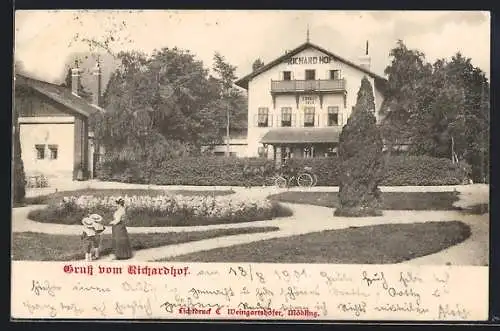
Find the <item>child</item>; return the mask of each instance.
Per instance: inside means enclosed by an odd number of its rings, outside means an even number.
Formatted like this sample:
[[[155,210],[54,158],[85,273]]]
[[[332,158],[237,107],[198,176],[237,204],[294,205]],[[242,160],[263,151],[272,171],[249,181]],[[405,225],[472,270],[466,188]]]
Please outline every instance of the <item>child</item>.
[[[85,261],[89,262],[92,261],[92,252],[94,248],[96,245],[96,231],[94,228],[94,222],[88,217],[82,218],[83,230],[81,237],[84,243],[85,253]]]
[[[93,227],[95,231],[95,238],[93,250],[94,256],[97,260],[99,257],[102,239],[101,234],[105,229],[105,228],[102,224],[102,220],[103,220],[102,216],[101,216],[97,214],[93,214],[88,217],[91,219],[93,223]]]

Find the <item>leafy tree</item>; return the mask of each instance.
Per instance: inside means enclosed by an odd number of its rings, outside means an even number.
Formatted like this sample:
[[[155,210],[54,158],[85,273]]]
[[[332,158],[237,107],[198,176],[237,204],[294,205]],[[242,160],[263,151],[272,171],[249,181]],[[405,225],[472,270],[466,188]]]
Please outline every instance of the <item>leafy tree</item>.
[[[383,162],[382,150],[383,144],[381,134],[376,122],[374,114],[375,109],[373,89],[368,79],[364,77],[357,95],[357,102],[350,117],[342,130],[339,141],[339,155],[341,163],[339,195],[340,207],[335,210],[335,215],[353,217],[381,215],[379,208],[380,192],[378,186],[382,178]]]
[[[225,130],[227,123],[227,112],[229,112],[229,116],[230,132],[239,132],[246,129],[248,125],[247,112],[247,98],[234,84],[236,77],[235,73],[236,67],[229,64],[223,56],[216,52],[214,56],[213,70],[216,76],[211,77],[212,81],[215,85],[219,95],[219,99],[213,104],[215,111],[223,116],[218,118],[223,120],[219,124],[221,129],[221,135],[225,137]]]
[[[263,61],[259,58],[255,60],[252,65],[252,70],[255,71],[259,69],[265,65]]]
[[[117,158],[137,160],[144,160],[155,157],[159,154],[164,156],[175,155],[175,151],[183,150],[187,153],[198,153],[202,145],[211,143],[220,139],[219,129],[220,115],[212,105],[220,98],[215,82],[208,77],[208,70],[187,51],[163,48],[149,57],[139,52],[122,52],[118,56],[122,64],[111,77],[106,91],[103,97],[106,113],[97,115],[93,122],[97,138],[103,142],[107,150]],[[158,154],[159,149],[172,147],[173,151],[164,151]],[[180,143],[186,148],[179,148]]]
[[[381,112],[385,115],[382,124],[383,134],[390,152],[392,146],[409,141],[413,135],[413,131],[420,128],[413,128],[409,122],[411,117],[419,125],[423,124],[417,120],[420,110],[420,104],[426,101],[421,99],[419,93],[423,87],[425,88],[426,81],[432,74],[432,70],[431,66],[425,63],[425,56],[421,51],[408,49],[403,41],[399,40],[396,47],[389,52],[393,62],[384,70],[388,80],[386,93]]]
[[[19,131],[18,118],[19,117],[18,110],[14,106],[13,131],[13,142],[14,140],[13,149],[13,188],[12,186],[13,191],[12,194],[14,203],[21,203],[25,196],[26,179],[24,169],[23,162],[21,156],[21,148]]]
[[[489,153],[489,102],[489,85],[484,73],[478,68],[473,66],[470,59],[457,52],[449,61],[440,59],[431,64],[425,62],[424,54],[416,50],[408,50],[403,42],[399,41],[397,47],[392,50],[393,62],[385,69],[388,76],[388,92],[382,108],[387,112],[382,126],[385,140],[391,145],[397,144],[402,141],[411,142],[410,153],[418,155],[422,154],[437,157],[451,158],[455,161],[465,161],[472,165],[472,176],[475,181],[483,181],[488,171],[487,161]]]

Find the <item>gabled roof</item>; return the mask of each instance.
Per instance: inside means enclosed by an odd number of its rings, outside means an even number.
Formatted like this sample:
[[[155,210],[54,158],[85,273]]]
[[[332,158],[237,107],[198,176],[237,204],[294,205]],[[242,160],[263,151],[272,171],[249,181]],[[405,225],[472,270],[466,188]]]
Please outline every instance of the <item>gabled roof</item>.
[[[16,74],[15,81],[15,85],[26,86],[31,88],[73,111],[86,117],[102,109],[91,104],[84,99],[73,94],[70,89],[62,86],[34,79],[20,74]]]
[[[338,143],[342,127],[329,127],[327,128],[284,128],[272,129],[264,135],[260,142],[266,144],[295,143]]]
[[[321,47],[316,45],[309,42],[306,42],[301,45],[285,54],[272,61],[255,71],[237,80],[234,84],[248,90],[248,82],[254,77],[287,60],[297,54],[306,49],[311,48],[315,49],[337,60],[357,69],[374,78],[377,80],[386,82],[385,78],[366,69],[329,51]]]

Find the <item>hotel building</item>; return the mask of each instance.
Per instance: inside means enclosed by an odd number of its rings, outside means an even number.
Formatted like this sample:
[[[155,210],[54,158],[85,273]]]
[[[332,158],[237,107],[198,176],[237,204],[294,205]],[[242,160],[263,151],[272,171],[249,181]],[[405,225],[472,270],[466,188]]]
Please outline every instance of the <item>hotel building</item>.
[[[370,58],[368,54],[368,42],[365,55],[361,57],[358,65],[308,41],[255,71],[236,81],[234,84],[248,90],[248,128],[246,157],[264,156],[279,162],[288,157],[301,157],[305,158],[330,156],[336,154],[340,133],[355,105],[362,78],[366,76],[372,85],[375,102],[375,115],[378,122],[381,118],[380,111],[386,79],[370,71]]]

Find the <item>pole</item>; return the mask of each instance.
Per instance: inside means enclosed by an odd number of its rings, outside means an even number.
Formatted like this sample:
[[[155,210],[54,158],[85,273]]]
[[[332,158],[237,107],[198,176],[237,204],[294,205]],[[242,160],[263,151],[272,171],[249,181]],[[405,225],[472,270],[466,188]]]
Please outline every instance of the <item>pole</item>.
[[[451,140],[451,157],[452,163],[455,163],[454,152],[454,139],[452,135]]]
[[[229,108],[226,108],[227,119],[226,134],[226,156],[229,157],[230,155],[230,145],[229,143],[230,135],[229,131],[230,127],[230,119]]]

